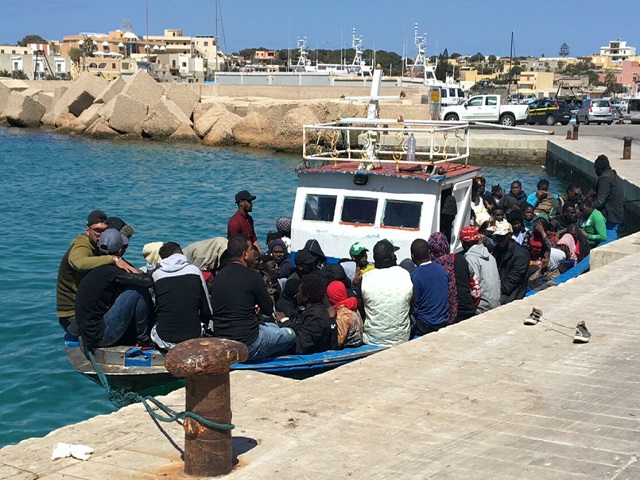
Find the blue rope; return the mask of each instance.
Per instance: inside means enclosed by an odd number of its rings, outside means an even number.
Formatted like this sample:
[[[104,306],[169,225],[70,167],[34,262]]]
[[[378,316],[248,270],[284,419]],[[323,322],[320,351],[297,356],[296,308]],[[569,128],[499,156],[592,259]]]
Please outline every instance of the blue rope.
[[[222,424],[210,421],[191,411],[177,412],[152,396],[147,396],[143,397],[135,392],[126,392],[119,390],[113,390],[109,384],[105,374],[98,364],[92,352],[87,348],[85,348],[85,354],[90,361],[96,373],[101,384],[105,390],[107,398],[118,405],[122,406],[138,402],[142,403],[149,415],[158,420],[166,423],[191,418],[208,427],[219,430],[228,431],[234,429],[236,425],[230,424]],[[164,412],[167,416],[163,416],[154,411],[150,403],[154,404],[158,408]]]

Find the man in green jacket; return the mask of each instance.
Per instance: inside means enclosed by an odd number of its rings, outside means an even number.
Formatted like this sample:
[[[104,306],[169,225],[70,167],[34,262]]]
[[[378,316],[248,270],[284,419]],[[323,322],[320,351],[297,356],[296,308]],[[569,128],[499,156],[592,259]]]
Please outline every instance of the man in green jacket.
[[[585,200],[580,204],[581,218],[580,227],[586,232],[588,244],[592,247],[597,247],[602,241],[606,241],[607,235],[606,220],[602,213],[594,207],[590,200]]]
[[[91,212],[88,216],[85,233],[78,236],[72,241],[71,245],[65,254],[60,264],[57,278],[56,293],[57,314],[61,327],[68,333],[75,336],[79,334],[75,320],[75,309],[74,304],[78,286],[83,277],[91,270],[102,265],[114,264],[126,272],[133,273],[139,272],[121,257],[109,255],[99,255],[98,242],[100,236],[108,227],[107,223],[108,219],[104,212],[96,210]]]

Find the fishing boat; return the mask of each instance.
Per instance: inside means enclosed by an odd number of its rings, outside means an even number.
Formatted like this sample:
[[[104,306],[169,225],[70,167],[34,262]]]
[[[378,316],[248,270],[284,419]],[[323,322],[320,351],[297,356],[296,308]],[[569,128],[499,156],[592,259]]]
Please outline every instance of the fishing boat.
[[[462,122],[419,121],[378,118],[379,103],[390,98],[378,96],[383,72],[375,69],[366,118],[346,118],[325,124],[304,126],[302,162],[298,168],[299,181],[292,216],[292,251],[299,249],[312,237],[319,241],[329,258],[339,259],[348,255],[350,245],[356,240],[363,242],[371,249],[378,240],[386,238],[399,247],[398,258],[409,257],[410,244],[418,236],[426,237],[444,227],[440,212],[444,201],[449,197],[454,198],[459,214],[448,228],[450,232],[451,252],[459,250],[458,231],[469,222],[469,209],[472,181],[481,168],[468,165],[469,151],[469,124]],[[77,338],[66,338],[67,357],[77,371],[96,381],[101,370],[111,385],[126,389],[138,389],[175,381],[164,367],[164,354],[157,350],[143,350],[133,347],[117,347],[97,348],[92,359],[88,359]],[[234,370],[253,370],[278,374],[292,374],[332,368],[383,351],[384,347],[364,346],[309,355],[284,355],[267,362],[233,365]]]

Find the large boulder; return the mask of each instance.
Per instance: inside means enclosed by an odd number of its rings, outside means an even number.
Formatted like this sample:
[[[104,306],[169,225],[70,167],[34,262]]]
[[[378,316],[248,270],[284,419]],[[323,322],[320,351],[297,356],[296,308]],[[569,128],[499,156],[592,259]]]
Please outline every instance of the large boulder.
[[[196,106],[200,101],[200,95],[191,90],[187,87],[176,82],[168,84],[165,93],[165,97],[170,100],[178,106],[188,118],[192,118]]]
[[[302,142],[303,125],[319,124],[320,121],[312,109],[307,106],[303,106],[290,109],[276,125],[275,129],[274,148],[281,150],[300,150]]]
[[[113,113],[113,110],[116,103],[117,96],[113,98],[110,101],[105,104],[97,104],[101,106],[101,107],[98,112],[99,116],[103,118],[108,121],[109,121]]]
[[[54,114],[57,116],[67,111],[73,114],[77,117],[87,108],[92,105],[94,100],[104,89],[109,82],[105,79],[85,72],[76,80],[75,80],[54,105]]]
[[[170,136],[183,124],[192,125],[189,119],[177,105],[168,99],[162,98],[150,107],[148,115],[141,126],[145,135],[153,139],[164,139]]]
[[[197,109],[196,113],[194,113],[194,130],[202,138],[206,137],[213,126],[220,118],[230,114],[230,113],[224,104],[218,103],[210,104],[206,110]],[[239,118],[239,115],[232,114],[234,115]]]
[[[3,79],[0,82],[0,114],[4,111],[7,105],[8,99],[11,92],[21,92],[26,91],[30,86],[21,80]]]
[[[189,143],[196,144],[201,143],[200,137],[195,133],[190,125],[186,123],[182,123],[175,131],[167,140],[167,142],[172,143]]]
[[[142,125],[147,115],[147,106],[137,99],[132,98],[122,92],[114,100],[113,110],[108,122],[109,127],[121,133],[134,133],[139,135],[142,131]]]
[[[93,123],[90,127],[85,130],[84,134],[92,138],[97,139],[113,139],[121,135],[116,131],[112,129],[108,126],[108,122],[103,118],[98,117]]]
[[[211,146],[231,146],[236,144],[236,140],[234,136],[233,130],[236,124],[242,120],[242,117],[234,113],[227,112],[226,115],[220,116],[211,127],[208,133],[203,140],[203,144]]]
[[[139,70],[133,74],[124,87],[121,94],[126,95],[140,102],[148,108],[155,104],[162,96],[164,92],[164,88],[157,82],[144,70]]]
[[[54,103],[54,95],[51,93],[43,92],[39,92],[39,93],[35,95],[35,99],[44,106],[45,106],[47,112],[48,112],[52,111]]]
[[[86,130],[87,126],[86,124],[69,112],[65,112],[56,117],[55,123],[57,132],[61,133],[74,134],[78,134],[82,133]]]
[[[8,98],[4,114],[9,125],[18,127],[29,128],[35,128],[40,126],[40,121],[47,109],[33,97],[17,92],[11,92]]]
[[[100,117],[99,112],[105,105],[95,103],[82,112],[82,114],[77,118],[84,124],[89,126],[93,125],[96,120]]]
[[[94,103],[99,104],[105,104],[117,96],[124,88],[126,86],[126,82],[120,76],[119,78],[111,82],[98,94],[94,100]]]
[[[274,125],[269,123],[265,117],[258,112],[252,111],[247,116],[240,119],[233,127],[233,135],[237,143],[254,148],[271,148],[273,145],[273,138],[275,135]]]

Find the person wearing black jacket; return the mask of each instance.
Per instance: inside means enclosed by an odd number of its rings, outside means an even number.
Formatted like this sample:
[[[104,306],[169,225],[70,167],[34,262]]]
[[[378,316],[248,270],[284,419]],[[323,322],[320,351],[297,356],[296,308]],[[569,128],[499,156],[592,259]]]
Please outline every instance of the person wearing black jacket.
[[[594,208],[601,211],[605,218],[607,223],[607,230],[616,230],[619,224],[623,222],[624,218],[624,194],[622,182],[616,171],[611,168],[608,158],[604,155],[599,155],[594,163],[595,172],[598,178],[594,189],[589,192],[588,197],[593,199],[592,204]]]
[[[253,243],[245,236],[241,234],[230,237],[227,248],[229,264],[218,273],[214,280],[211,292],[212,311],[214,336],[239,341],[247,346],[249,353],[248,361],[258,361],[287,351],[295,344],[295,333],[289,328],[280,328],[275,323],[261,322],[258,313],[265,317],[271,317],[273,313],[273,302],[259,273],[250,267],[254,262]]]
[[[154,284],[149,274],[136,274],[128,273],[112,264],[108,264],[91,270],[80,282],[75,301],[76,320],[84,345],[91,348],[114,345],[126,340],[126,333],[133,321],[138,344],[149,347],[152,343],[149,337],[150,325],[153,315],[151,299],[148,290]],[[98,246],[101,255],[123,255],[129,240],[117,230],[109,227],[100,235]]]
[[[326,308],[322,303],[326,293],[326,281],[318,275],[306,275],[302,279],[298,289],[297,297],[299,305],[304,305],[304,310],[293,319],[280,322],[281,327],[290,327],[295,333],[295,354],[308,354],[338,349],[337,328],[335,316],[331,317]]]
[[[530,259],[528,251],[513,240],[511,226],[507,223],[506,227],[501,225],[494,234],[496,241],[496,246],[493,253],[497,262],[501,285],[501,291],[500,304],[503,305],[517,299],[523,299],[527,289],[528,272]]]

